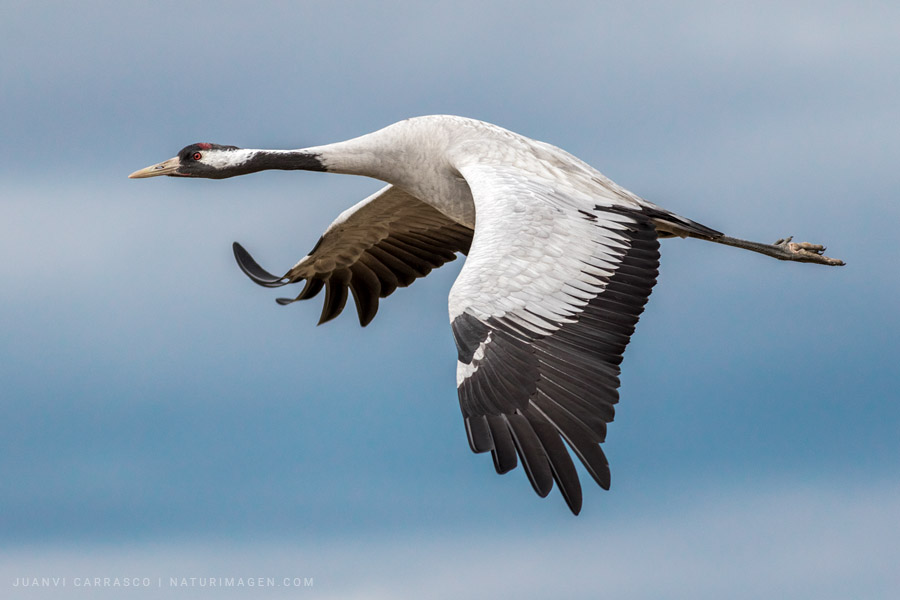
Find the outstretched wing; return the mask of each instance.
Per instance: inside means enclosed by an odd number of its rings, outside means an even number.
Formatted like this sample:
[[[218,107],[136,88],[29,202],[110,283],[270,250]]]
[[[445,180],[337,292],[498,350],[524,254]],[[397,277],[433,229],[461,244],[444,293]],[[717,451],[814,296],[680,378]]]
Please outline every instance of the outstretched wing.
[[[332,319],[342,312],[348,298],[348,289],[353,294],[361,326],[367,325],[377,313],[379,298],[388,297],[397,287],[406,287],[435,268],[455,259],[456,252],[467,253],[472,239],[472,230],[455,222],[428,205],[400,189],[389,185],[341,214],[328,228],[312,251],[280,278],[262,269],[240,244],[234,242],[234,254],[239,266],[254,282],[266,287],[277,287],[305,280],[306,284],[295,299],[278,298],[280,305],[315,297],[324,287],[325,300],[319,324]]]
[[[563,439],[602,488],[609,489],[609,466],[600,445],[605,439],[607,422],[613,421],[622,355],[656,280],[659,254],[656,228],[640,206],[598,197],[509,167],[475,164],[459,168],[471,188],[475,200],[477,219],[471,252],[450,294],[451,322],[459,353],[457,376],[459,399],[471,449],[476,452],[491,452],[497,473],[510,471],[520,459],[535,491],[542,497],[549,493],[555,480],[571,511],[579,513],[583,496],[575,468]]]

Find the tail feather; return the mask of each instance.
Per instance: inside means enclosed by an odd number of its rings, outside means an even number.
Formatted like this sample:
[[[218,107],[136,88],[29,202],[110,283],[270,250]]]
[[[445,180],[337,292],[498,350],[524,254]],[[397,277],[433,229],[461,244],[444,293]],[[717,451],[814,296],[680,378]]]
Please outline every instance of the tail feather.
[[[709,240],[723,237],[723,233],[694,221],[670,212],[654,205],[644,205],[643,211],[652,221],[661,235],[667,234],[680,237],[695,237]]]

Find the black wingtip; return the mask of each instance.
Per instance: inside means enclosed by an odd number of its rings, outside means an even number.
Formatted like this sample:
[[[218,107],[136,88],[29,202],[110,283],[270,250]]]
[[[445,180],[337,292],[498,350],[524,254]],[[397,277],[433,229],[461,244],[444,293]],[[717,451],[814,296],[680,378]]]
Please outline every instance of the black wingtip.
[[[361,314],[363,313],[358,314],[361,327],[365,327],[371,323],[375,316],[375,312],[370,312],[367,314]]]
[[[573,515],[577,516],[580,512],[582,508],[583,499],[581,486],[574,469],[574,466],[570,464],[572,475],[568,478],[566,477],[567,473],[560,473],[554,472],[554,476],[559,485],[558,486],[562,496]]]
[[[240,269],[254,282],[264,287],[280,287],[287,283],[283,277],[278,277],[270,273],[261,267],[252,257],[238,242],[233,242],[233,249],[234,255]]]
[[[580,497],[576,499],[571,499],[567,496],[563,495],[570,510],[574,516],[578,516],[580,514],[582,507],[582,501]]]

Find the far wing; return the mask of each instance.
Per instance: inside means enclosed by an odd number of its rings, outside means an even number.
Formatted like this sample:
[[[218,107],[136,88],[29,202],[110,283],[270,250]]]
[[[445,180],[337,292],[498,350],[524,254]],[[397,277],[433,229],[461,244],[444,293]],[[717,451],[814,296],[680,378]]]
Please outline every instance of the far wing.
[[[576,471],[563,440],[568,444],[600,486],[608,490],[610,479],[608,464],[599,444],[605,440],[607,423],[613,420],[622,355],[659,273],[657,231],[640,206],[594,202],[590,195],[509,167],[475,164],[459,168],[472,190],[476,207],[476,227],[470,254],[450,294],[450,318],[459,353],[457,380],[460,405],[472,451],[491,452],[498,474],[514,469],[520,459],[537,494],[547,496],[555,480],[572,512],[579,513],[583,495]]]
[[[306,284],[295,299],[277,299],[281,305],[314,297],[325,287],[325,298],[320,324],[336,317],[344,309],[350,291],[354,298],[361,325],[366,326],[377,313],[379,298],[387,297],[398,287],[406,287],[435,268],[455,259],[456,252],[467,253],[472,239],[472,230],[455,222],[428,205],[398,188],[389,185],[341,214],[328,228],[312,251],[280,278],[261,268],[240,244],[234,242],[234,253],[239,266],[254,282],[266,287],[277,287],[306,280]]]

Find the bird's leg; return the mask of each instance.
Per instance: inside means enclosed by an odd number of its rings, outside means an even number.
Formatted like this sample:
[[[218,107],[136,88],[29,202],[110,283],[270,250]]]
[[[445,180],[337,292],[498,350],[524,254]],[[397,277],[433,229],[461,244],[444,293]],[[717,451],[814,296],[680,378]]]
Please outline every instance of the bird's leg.
[[[773,244],[765,244],[724,236],[715,238],[703,238],[714,242],[753,251],[781,260],[815,263],[832,266],[842,266],[846,264],[841,260],[830,258],[823,254],[825,246],[806,242],[792,242],[792,236],[778,240]]]

